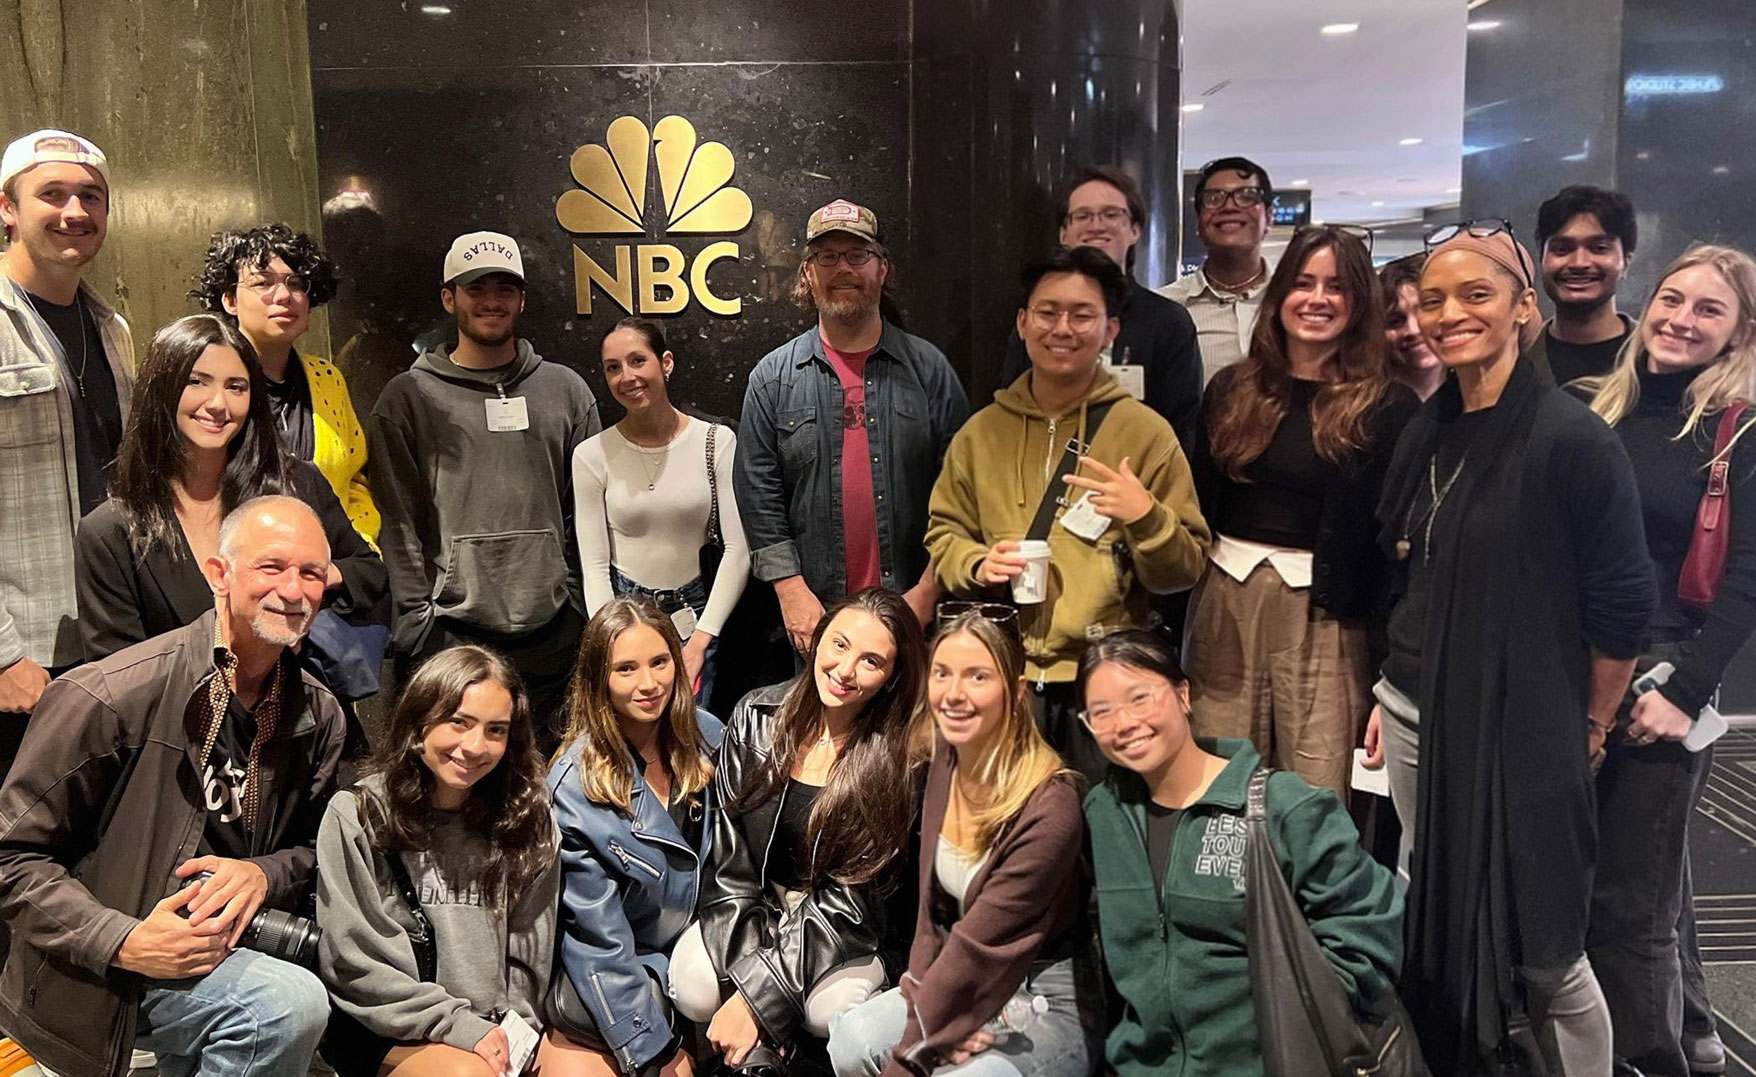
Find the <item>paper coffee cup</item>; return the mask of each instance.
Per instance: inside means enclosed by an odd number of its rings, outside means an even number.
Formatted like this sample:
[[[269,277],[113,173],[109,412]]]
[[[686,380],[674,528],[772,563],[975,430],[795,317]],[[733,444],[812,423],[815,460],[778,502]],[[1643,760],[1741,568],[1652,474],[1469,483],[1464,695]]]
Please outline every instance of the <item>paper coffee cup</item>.
[[[1046,601],[1050,555],[1049,542],[1045,540],[1022,540],[1018,551],[1026,560],[1025,571],[1012,580],[1012,593],[1014,602],[1020,604],[1038,604]]]

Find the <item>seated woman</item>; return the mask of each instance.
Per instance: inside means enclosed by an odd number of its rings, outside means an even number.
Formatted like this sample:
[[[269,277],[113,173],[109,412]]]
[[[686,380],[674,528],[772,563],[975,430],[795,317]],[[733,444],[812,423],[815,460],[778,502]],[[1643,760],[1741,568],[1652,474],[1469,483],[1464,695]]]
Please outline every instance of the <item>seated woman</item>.
[[[539,1052],[539,1066],[545,1077],[690,1076],[693,1065],[672,1020],[669,1001],[669,953],[695,916],[700,866],[709,855],[712,760],[724,733],[720,721],[696,707],[685,683],[683,647],[668,616],[643,600],[612,599],[598,609],[586,628],[571,691],[569,728],[547,782],[562,839],[559,964],[545,1012],[551,1026]]]
[[[540,1006],[552,967],[559,872],[555,869],[558,837],[542,784],[542,761],[535,748],[528,698],[515,672],[501,657],[479,646],[456,646],[429,659],[410,679],[358,789],[336,793],[322,821],[318,843],[319,964],[335,1005],[322,1053],[340,1077],[508,1076],[510,1041],[499,1023],[509,1010],[539,1028]]]
[[[1002,1077],[1082,1077],[1102,1058],[1103,990],[1089,920],[1089,880],[1078,782],[1032,721],[1021,642],[991,621],[971,612],[945,624],[936,640],[928,675],[928,705],[937,733],[922,811],[918,915],[907,973],[900,984],[832,1021],[829,1053],[838,1077],[948,1073]],[[1014,997],[1032,1005],[1036,996],[1049,1004],[1024,1035],[997,1037],[985,1028]]]
[[[169,324],[156,333],[141,362],[108,500],[83,519],[77,533],[75,566],[80,630],[88,661],[190,623],[212,607],[213,597],[199,566],[218,550],[220,522],[231,509],[257,495],[286,492],[310,504],[323,522],[332,553],[325,607],[347,618],[373,619],[389,588],[385,569],[377,554],[356,531],[326,480],[312,465],[286,457],[277,441],[262,374],[251,346],[237,329],[214,315],[192,315]]]
[[[1107,1039],[1107,1061],[1120,1077],[1153,1077],[1172,1072],[1188,1077],[1248,1077],[1263,1071],[1246,951],[1243,847],[1221,839],[1246,835],[1246,791],[1260,756],[1246,740],[1196,741],[1190,735],[1189,687],[1174,651],[1156,635],[1128,629],[1097,640],[1084,654],[1079,671],[1085,722],[1111,765],[1106,781],[1086,797],[1103,951],[1109,975],[1124,1003],[1121,1020]],[[1391,872],[1366,855],[1344,807],[1332,791],[1316,789],[1291,772],[1275,772],[1267,783],[1267,810],[1282,868],[1313,932],[1357,1007],[1373,1001],[1389,989],[1402,957],[1402,906]]]
[[[817,626],[807,670],[792,681],[751,692],[734,709],[716,767],[713,795],[718,804],[711,853],[703,879],[698,924],[687,931],[672,954],[671,989],[678,1011],[691,1020],[708,1023],[707,1039],[731,1067],[775,1066],[789,1056],[801,1034],[826,1039],[830,1020],[880,991],[886,982],[884,957],[899,949],[885,905],[909,837],[915,799],[908,794],[907,725],[920,702],[926,667],[925,644],[918,620],[899,594],[870,587],[833,603]]]

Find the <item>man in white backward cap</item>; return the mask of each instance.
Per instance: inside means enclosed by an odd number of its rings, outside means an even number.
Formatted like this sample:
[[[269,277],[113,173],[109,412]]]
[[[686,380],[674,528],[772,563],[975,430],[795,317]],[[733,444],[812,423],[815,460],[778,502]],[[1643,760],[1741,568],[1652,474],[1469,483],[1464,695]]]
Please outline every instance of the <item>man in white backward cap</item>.
[[[553,722],[565,695],[584,622],[584,600],[573,532],[572,451],[601,428],[595,398],[581,376],[565,366],[543,360],[515,331],[526,300],[524,265],[516,241],[496,232],[474,232],[455,239],[445,260],[441,300],[458,325],[457,343],[431,349],[386,384],[373,411],[369,447],[374,495],[384,520],[379,542],[390,578],[395,611],[392,647],[405,666],[458,642],[484,643],[507,656],[529,688],[540,743],[546,752],[558,742]]]
[[[106,237],[111,190],[107,158],[92,142],[68,132],[45,128],[12,141],[0,156],[0,218],[7,244],[0,258],[0,619],[0,778],[12,764],[30,713],[51,677],[80,662],[74,579],[74,530],[79,518],[102,502],[128,408],[134,354],[126,322],[82,278]]]

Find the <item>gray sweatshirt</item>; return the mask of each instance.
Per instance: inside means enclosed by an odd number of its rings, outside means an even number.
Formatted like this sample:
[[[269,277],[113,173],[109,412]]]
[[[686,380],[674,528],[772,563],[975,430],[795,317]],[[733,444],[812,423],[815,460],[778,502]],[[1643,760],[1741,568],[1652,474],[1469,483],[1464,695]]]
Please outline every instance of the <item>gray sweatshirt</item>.
[[[377,779],[368,779],[359,790],[336,793],[327,809],[318,838],[318,921],[323,931],[319,948],[320,971],[335,1004],[375,1034],[400,1042],[440,1042],[468,1051],[496,1025],[487,1015],[512,1008],[539,1030],[542,999],[553,967],[559,874],[551,867],[520,895],[507,914],[485,905],[478,883],[488,848],[486,840],[468,831],[457,813],[437,813],[429,852],[400,853],[434,930],[438,960],[437,983],[419,982],[413,946],[407,934],[416,926],[384,856],[372,849],[359,817],[359,799],[382,788]]]
[[[584,612],[572,517],[571,457],[576,447],[601,429],[596,400],[579,373],[543,359],[521,338],[512,362],[489,371],[461,367],[451,361],[449,345],[430,351],[384,386],[371,416],[369,445],[373,496],[383,518],[379,544],[390,579],[394,607],[393,638],[399,653],[418,654],[436,617],[443,616],[476,629],[515,637],[544,627],[567,603]],[[502,398],[523,410],[524,429],[499,410]],[[492,400],[504,428],[491,431],[487,412]]]

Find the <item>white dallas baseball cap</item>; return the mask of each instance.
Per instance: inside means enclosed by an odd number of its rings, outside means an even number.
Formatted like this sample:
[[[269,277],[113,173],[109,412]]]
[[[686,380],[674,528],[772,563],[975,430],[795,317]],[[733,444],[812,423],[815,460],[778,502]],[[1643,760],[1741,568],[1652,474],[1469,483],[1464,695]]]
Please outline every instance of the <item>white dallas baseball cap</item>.
[[[445,258],[443,271],[445,284],[459,287],[490,273],[508,273],[523,281],[525,277],[520,250],[515,240],[504,234],[488,231],[479,231],[463,235],[454,240]]]
[[[11,142],[0,156],[0,187],[7,185],[17,176],[40,164],[62,162],[88,166],[97,172],[108,191],[110,178],[105,154],[88,140],[73,133],[54,129],[43,129],[23,136]]]

